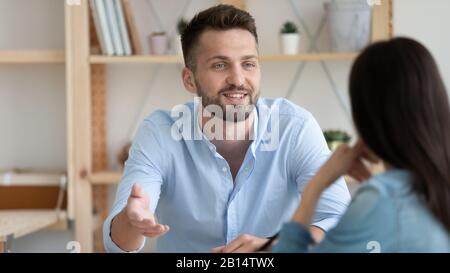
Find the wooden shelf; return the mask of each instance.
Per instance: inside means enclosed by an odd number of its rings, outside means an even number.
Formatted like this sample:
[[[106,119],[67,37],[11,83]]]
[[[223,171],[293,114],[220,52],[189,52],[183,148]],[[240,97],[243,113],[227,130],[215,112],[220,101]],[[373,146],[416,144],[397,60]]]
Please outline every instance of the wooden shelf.
[[[122,176],[122,172],[105,171],[103,172],[96,172],[90,175],[89,177],[89,181],[93,184],[99,185],[104,184],[117,184],[119,183]]]
[[[90,55],[90,64],[103,64],[126,63],[182,63],[183,61],[182,56],[174,55],[145,55],[123,56],[117,56],[95,55]]]
[[[183,59],[182,56],[176,55],[145,55],[123,56],[116,56],[94,55],[90,55],[90,63],[95,64],[134,63],[183,63]],[[321,61],[344,60],[353,60],[359,54],[354,52],[346,53],[332,53],[317,53],[301,54],[293,55],[273,54],[261,55],[260,59],[263,61]]]
[[[329,52],[327,53],[314,53],[291,55],[276,54],[272,54],[262,55],[261,58],[262,61],[323,61],[344,60],[352,60],[357,57],[359,53],[355,53],[351,52],[347,53],[341,53]]]
[[[0,64],[61,64],[65,62],[65,54],[64,50],[0,50]]]
[[[25,172],[8,171],[4,172],[0,172],[0,186],[59,186],[62,179],[67,179],[65,172],[61,171],[62,172]]]

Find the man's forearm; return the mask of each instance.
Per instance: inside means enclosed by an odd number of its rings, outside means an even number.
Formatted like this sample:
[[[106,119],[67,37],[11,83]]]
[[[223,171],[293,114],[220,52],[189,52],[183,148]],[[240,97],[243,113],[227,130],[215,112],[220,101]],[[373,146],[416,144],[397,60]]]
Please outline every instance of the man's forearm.
[[[124,210],[123,210],[113,218],[111,226],[111,238],[115,244],[125,251],[133,251],[139,248],[142,243],[144,236],[137,230],[131,226],[129,221],[126,215]]]

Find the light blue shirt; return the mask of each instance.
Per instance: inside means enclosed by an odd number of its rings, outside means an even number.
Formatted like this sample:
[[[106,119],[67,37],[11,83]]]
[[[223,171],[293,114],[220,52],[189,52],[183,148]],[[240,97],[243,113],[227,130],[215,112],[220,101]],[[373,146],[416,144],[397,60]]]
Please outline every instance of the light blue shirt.
[[[450,252],[450,235],[443,226],[426,207],[423,200],[411,189],[412,174],[404,170],[394,169],[373,177],[357,191],[347,211],[336,226],[328,232],[324,240],[318,245],[314,246],[309,232],[303,225],[293,222],[285,224],[280,234],[279,242],[274,248],[274,252],[359,252],[368,253],[397,252]]]
[[[229,243],[241,234],[250,234],[261,237],[269,237],[278,232],[285,221],[289,220],[299,203],[302,191],[307,183],[327,159],[330,153],[321,130],[313,116],[305,110],[284,99],[271,100],[260,98],[255,108],[254,139],[249,148],[234,181],[227,161],[216,151],[216,147],[201,133],[197,116],[197,107],[195,103],[188,103],[184,106],[194,115],[183,116],[191,121],[192,126],[184,128],[177,123],[178,117],[172,117],[169,111],[156,111],[144,120],[133,142],[125,168],[111,212],[104,224],[104,242],[106,250],[110,252],[123,252],[111,239],[110,234],[111,221],[126,205],[133,183],[139,182],[150,197],[150,208],[155,214],[159,222],[170,226],[170,232],[158,238],[156,248],[157,252],[209,252],[211,248]],[[333,227],[345,210],[350,200],[350,196],[344,180],[341,178],[322,195],[315,215],[313,224],[326,231]],[[183,136],[180,140],[173,136],[186,131],[200,133],[199,139],[190,140]],[[273,133],[277,128],[279,133],[275,142]]]

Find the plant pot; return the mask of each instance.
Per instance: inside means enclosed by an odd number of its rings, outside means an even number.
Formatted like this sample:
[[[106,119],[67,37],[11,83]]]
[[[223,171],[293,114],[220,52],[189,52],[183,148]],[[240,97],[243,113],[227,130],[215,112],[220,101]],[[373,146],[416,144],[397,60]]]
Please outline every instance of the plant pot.
[[[327,24],[331,45],[331,50],[335,52],[356,52],[361,50],[368,44],[370,36],[371,18],[371,9],[366,0],[351,0],[347,1],[334,1],[324,4],[325,11],[327,18]]]
[[[281,40],[281,50],[282,54],[293,55],[298,54],[299,47],[300,35],[297,33],[287,33],[285,34],[281,34],[280,38]]]
[[[327,143],[330,150],[333,152],[342,144],[346,143],[347,142],[339,141],[331,141]]]
[[[162,55],[166,54],[168,46],[168,40],[166,34],[157,33],[149,35],[148,40],[149,38],[150,53],[154,55]]]

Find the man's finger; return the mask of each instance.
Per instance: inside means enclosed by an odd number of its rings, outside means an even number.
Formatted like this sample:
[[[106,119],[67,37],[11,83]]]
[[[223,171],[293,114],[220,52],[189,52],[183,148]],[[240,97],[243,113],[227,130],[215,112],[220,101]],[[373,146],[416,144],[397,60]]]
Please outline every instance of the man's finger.
[[[143,197],[141,185],[140,187],[140,184],[136,183],[134,184],[133,185],[132,190],[130,196],[131,197],[138,198]]]
[[[164,225],[159,224],[152,226],[144,227],[142,231],[145,232],[163,232],[167,229],[169,228]]]
[[[213,253],[222,253],[222,251],[225,246],[220,246],[218,247],[212,248],[211,251]]]
[[[234,240],[224,247],[222,251],[224,253],[231,253],[235,251],[237,249],[243,244],[244,244],[244,240],[242,240],[239,236],[238,238]]]
[[[151,237],[161,236],[168,232],[170,230],[169,226],[165,225],[163,229],[158,231],[142,231],[142,233],[144,236]]]
[[[145,229],[146,228],[151,228],[156,226],[156,222],[154,220],[150,219],[146,219],[139,221],[135,221],[137,220],[130,219],[130,222],[134,227],[139,228]]]

